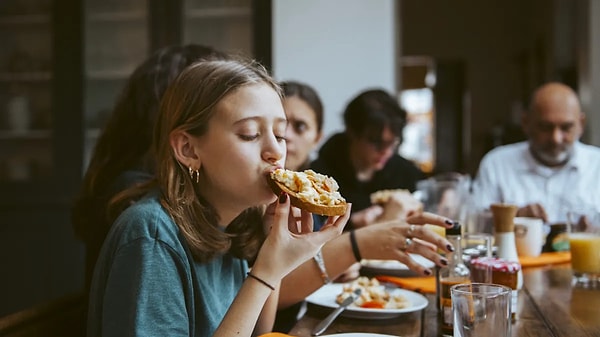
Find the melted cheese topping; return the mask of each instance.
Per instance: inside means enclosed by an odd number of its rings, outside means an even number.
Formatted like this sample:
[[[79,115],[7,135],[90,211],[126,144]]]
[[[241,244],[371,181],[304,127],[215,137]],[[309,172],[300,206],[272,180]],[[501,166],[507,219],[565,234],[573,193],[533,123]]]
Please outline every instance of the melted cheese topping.
[[[342,204],[345,200],[338,191],[339,187],[336,181],[332,177],[317,173],[312,170],[306,170],[302,172],[293,171],[285,169],[277,169],[271,173],[271,177],[275,180],[283,184],[292,191],[296,192],[298,197],[311,203],[328,206],[332,206]]]

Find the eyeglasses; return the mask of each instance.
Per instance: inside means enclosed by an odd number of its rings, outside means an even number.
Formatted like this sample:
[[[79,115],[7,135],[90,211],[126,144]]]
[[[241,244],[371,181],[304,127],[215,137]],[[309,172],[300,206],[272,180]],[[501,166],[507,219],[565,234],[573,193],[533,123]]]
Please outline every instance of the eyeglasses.
[[[377,139],[369,137],[365,137],[364,140],[376,149],[376,150],[381,151],[398,147],[400,143],[400,139],[397,137],[391,140],[386,140],[378,138]]]

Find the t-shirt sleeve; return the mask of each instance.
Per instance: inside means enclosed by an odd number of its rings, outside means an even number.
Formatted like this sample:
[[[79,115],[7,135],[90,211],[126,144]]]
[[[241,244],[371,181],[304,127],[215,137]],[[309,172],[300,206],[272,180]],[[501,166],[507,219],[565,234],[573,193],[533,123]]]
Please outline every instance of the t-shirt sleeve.
[[[192,289],[186,285],[191,282],[186,275],[183,260],[174,250],[162,241],[152,238],[141,238],[121,247],[116,253],[107,281],[104,300],[105,304],[102,316],[103,336],[189,336],[191,328],[188,316],[188,303],[186,303],[186,289]]]

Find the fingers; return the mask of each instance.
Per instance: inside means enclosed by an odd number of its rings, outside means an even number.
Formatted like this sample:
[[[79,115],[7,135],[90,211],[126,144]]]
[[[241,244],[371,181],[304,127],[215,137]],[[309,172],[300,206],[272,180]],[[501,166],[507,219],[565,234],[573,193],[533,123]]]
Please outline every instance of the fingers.
[[[446,217],[437,214],[426,212],[413,212],[406,217],[406,222],[419,225],[430,224],[441,226],[447,228],[452,228],[456,222]]]
[[[324,231],[329,230],[332,228],[341,233],[350,218],[351,209],[352,205],[353,204],[349,203],[345,214],[341,216],[331,217],[329,217],[320,231]]]
[[[535,204],[530,204],[525,206],[521,208],[517,211],[517,216],[524,217],[533,217],[542,219],[545,222],[547,222],[547,214],[544,207],[541,204],[537,203],[533,203]]]
[[[304,210],[301,210],[301,219],[300,217],[301,231],[303,233],[309,233],[313,231],[314,224],[313,220],[312,213],[308,212]]]

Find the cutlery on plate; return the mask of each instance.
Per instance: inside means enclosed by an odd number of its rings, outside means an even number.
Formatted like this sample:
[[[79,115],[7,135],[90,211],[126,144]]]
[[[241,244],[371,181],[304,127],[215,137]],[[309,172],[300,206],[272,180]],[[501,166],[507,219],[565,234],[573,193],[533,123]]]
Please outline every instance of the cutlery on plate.
[[[311,333],[312,336],[318,336],[322,334],[331,324],[347,307],[347,306],[351,304],[357,300],[361,293],[361,289],[358,288],[349,296],[333,311],[322,321],[315,327]]]

